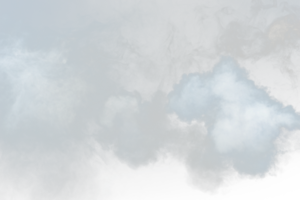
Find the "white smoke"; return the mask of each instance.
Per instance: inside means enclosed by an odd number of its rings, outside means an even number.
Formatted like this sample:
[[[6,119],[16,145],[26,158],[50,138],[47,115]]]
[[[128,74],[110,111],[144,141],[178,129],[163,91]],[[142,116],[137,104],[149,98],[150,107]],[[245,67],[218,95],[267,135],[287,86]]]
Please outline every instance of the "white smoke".
[[[156,162],[163,152],[167,152],[176,159],[184,163],[190,175],[189,181],[194,186],[205,191],[213,192],[223,184],[225,180],[231,176],[235,170],[241,177],[264,178],[270,170],[276,168],[277,156],[280,152],[276,148],[274,141],[281,132],[281,128],[291,131],[300,128],[300,117],[291,106],[284,107],[280,102],[269,96],[266,88],[256,86],[248,77],[247,71],[239,67],[232,57],[222,57],[219,63],[214,67],[212,72],[198,73],[183,75],[181,80],[168,95],[162,92],[157,92],[151,101],[143,101],[138,93],[133,94],[124,92],[109,96],[99,109],[98,114],[98,123],[103,129],[95,136],[97,140],[105,150],[112,151],[123,162],[134,169]],[[179,120],[188,124],[185,128],[175,124],[168,118],[168,114],[176,114]],[[164,104],[166,112],[162,111]],[[166,96],[169,101],[165,101]],[[204,122],[204,127],[200,124]]]
[[[185,163],[193,178],[199,176],[206,178],[202,183],[207,188],[213,187],[223,179],[225,171],[233,167],[237,172],[253,175],[264,174],[276,163],[277,150],[273,144],[283,128],[291,130],[298,128],[298,116],[292,108],[283,106],[248,80],[245,72],[230,61],[222,61],[211,73],[197,75],[215,67],[214,63],[224,54],[238,60],[247,62],[249,72],[255,67],[267,69],[253,61],[271,60],[278,65],[278,77],[282,78],[285,73],[297,83],[296,68],[300,60],[289,57],[297,47],[300,36],[298,2],[293,0],[285,1],[186,0],[182,1],[161,0],[137,1],[114,0],[110,1],[80,0],[76,1],[66,0],[39,1],[33,0],[4,1],[0,8],[0,133],[1,177],[6,177],[0,187],[1,191],[17,188],[6,196],[1,193],[0,199],[77,199],[100,199],[89,191],[98,165],[91,161],[91,157],[98,162],[104,156],[97,150],[102,148],[111,152],[120,160],[133,167],[145,165],[167,152]],[[296,92],[289,92],[294,104],[298,103]],[[14,40],[22,40],[22,45],[14,45]],[[172,91],[174,85],[182,78],[180,84]],[[95,183],[95,192],[101,187]],[[165,111],[171,108],[171,114]],[[283,96],[281,92],[275,97]]]
[[[0,92],[1,98],[0,147],[1,156],[0,173],[5,183],[5,188],[8,188],[1,198],[12,198],[23,199],[13,192],[6,197],[6,193],[12,188],[16,188],[20,187],[24,189],[16,192],[24,195],[24,199],[39,199],[41,195],[49,192],[54,194],[67,184],[76,180],[69,171],[72,164],[83,168],[87,167],[80,160],[85,158],[82,154],[85,142],[80,142],[76,136],[78,132],[70,130],[76,119],[76,109],[82,100],[85,89],[84,83],[77,77],[70,74],[69,70],[64,58],[59,51],[55,51],[46,53],[42,51],[29,51],[18,44],[5,46],[3,45],[0,52],[0,65],[1,87]],[[52,194],[43,198],[51,198]],[[76,148],[72,145],[79,144]],[[77,172],[81,170],[76,169]]]
[[[257,174],[263,174],[273,165],[276,155],[276,150],[274,142],[281,132],[282,128],[291,130],[298,129],[300,124],[300,117],[291,106],[285,107],[280,103],[270,97],[262,88],[258,88],[254,83],[247,78],[247,74],[230,58],[223,58],[211,73],[203,74],[193,74],[184,76],[182,80],[169,95],[169,108],[174,112],[183,120],[191,121],[196,119],[205,122],[208,132],[207,138],[212,141],[210,148],[215,149],[221,160],[231,163],[236,169],[242,173]]]

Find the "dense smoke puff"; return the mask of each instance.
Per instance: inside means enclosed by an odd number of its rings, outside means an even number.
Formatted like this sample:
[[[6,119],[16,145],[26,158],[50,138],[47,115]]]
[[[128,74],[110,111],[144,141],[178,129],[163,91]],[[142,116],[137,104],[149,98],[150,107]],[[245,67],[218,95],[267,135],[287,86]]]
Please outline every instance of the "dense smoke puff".
[[[280,133],[282,128],[290,130],[298,129],[300,117],[291,106],[285,107],[280,103],[273,99],[262,89],[256,87],[253,81],[248,80],[245,71],[238,67],[233,59],[226,57],[219,62],[211,73],[205,74],[195,74],[185,75],[180,82],[169,95],[169,109],[177,114],[182,120],[187,121],[197,120],[204,121],[208,132],[205,145],[201,145],[190,154],[188,161],[195,170],[199,170],[203,173],[208,173],[208,171],[221,171],[228,166],[232,165],[235,169],[241,173],[256,175],[262,175],[267,172],[274,162],[277,153],[274,145],[274,141]],[[214,172],[211,173],[215,176]]]
[[[277,151],[273,142],[278,136],[282,127],[288,130],[299,129],[299,117],[291,106],[285,107],[279,102],[269,96],[265,89],[257,87],[253,82],[247,79],[247,72],[243,69],[238,67],[232,58],[223,58],[215,67],[212,72],[184,75],[180,83],[174,86],[174,90],[168,94],[169,101],[166,107],[167,113],[175,113],[181,121],[190,124],[194,121],[204,123],[208,132],[203,131],[200,124],[194,125],[191,129],[172,126],[171,121],[166,118],[166,114],[157,110],[153,103],[161,104],[162,98],[155,98],[150,102],[141,102],[140,95],[121,94],[110,96],[103,104],[99,111],[99,125],[104,128],[104,132],[100,132],[97,138],[103,148],[113,151],[119,159],[133,168],[139,167],[156,161],[160,149],[164,149],[176,158],[184,162],[191,174],[191,181],[203,190],[213,191],[223,183],[225,177],[231,174],[231,168],[241,175],[259,178],[263,178],[274,165],[276,160]],[[161,119],[165,122],[154,121],[153,117]],[[175,151],[175,147],[180,150],[183,155]],[[156,109],[156,115],[152,114]],[[150,123],[152,128],[148,128]],[[180,135],[184,137],[179,139]]]

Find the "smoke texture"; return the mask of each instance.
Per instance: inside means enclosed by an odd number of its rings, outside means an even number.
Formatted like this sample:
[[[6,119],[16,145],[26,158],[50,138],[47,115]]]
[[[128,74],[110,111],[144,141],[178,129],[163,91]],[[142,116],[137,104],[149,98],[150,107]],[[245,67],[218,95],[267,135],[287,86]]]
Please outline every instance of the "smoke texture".
[[[249,1],[222,1],[188,0],[184,1],[156,0],[143,1],[129,0],[96,1],[92,0],[60,1],[13,0],[1,2],[0,10],[0,199],[105,199],[107,180],[102,169],[115,159],[136,171],[168,156],[178,160],[185,165],[192,181],[206,191],[216,188],[225,182],[226,178],[235,173],[252,177],[263,177],[276,165],[278,156],[283,152],[275,143],[284,134],[299,129],[299,97],[298,93],[299,75],[299,40],[300,36],[299,3],[295,1]]]
[[[278,152],[274,142],[283,129],[292,130],[299,129],[299,116],[291,106],[284,106],[279,102],[269,96],[264,89],[256,86],[253,81],[249,80],[245,71],[239,67],[237,63],[230,57],[224,57],[210,73],[184,75],[180,83],[175,86],[173,91],[169,95],[169,106],[170,112],[176,113],[181,120],[189,122],[196,120],[204,121],[207,132],[205,144],[199,144],[197,151],[198,158],[192,156],[189,161],[196,170],[199,166],[220,171],[232,165],[234,169],[243,174],[262,175],[266,173],[275,163]],[[195,162],[195,158],[203,161]]]

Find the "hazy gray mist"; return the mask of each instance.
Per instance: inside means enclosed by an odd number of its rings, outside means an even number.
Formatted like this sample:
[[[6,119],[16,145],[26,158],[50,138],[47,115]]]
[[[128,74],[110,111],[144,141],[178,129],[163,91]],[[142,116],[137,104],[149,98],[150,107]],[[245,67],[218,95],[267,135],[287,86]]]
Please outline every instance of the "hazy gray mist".
[[[281,151],[275,142],[282,133],[299,129],[299,96],[297,90],[299,83],[299,67],[300,9],[298,1],[229,0],[223,1],[188,0],[184,1],[156,0],[141,1],[133,0],[96,1],[92,0],[61,1],[13,0],[0,2],[0,178],[0,199],[101,199],[97,193],[105,183],[98,185],[94,175],[98,169],[91,160],[97,160],[99,165],[106,165],[105,152],[112,152],[114,156],[134,169],[156,162],[159,156],[169,154],[184,163],[194,183],[205,191],[217,189],[230,175],[231,170],[243,175],[263,177],[277,162],[277,158]],[[283,91],[289,89],[290,95],[285,98],[275,91]],[[263,70],[272,69],[274,74]],[[276,84],[270,84],[274,78]]]

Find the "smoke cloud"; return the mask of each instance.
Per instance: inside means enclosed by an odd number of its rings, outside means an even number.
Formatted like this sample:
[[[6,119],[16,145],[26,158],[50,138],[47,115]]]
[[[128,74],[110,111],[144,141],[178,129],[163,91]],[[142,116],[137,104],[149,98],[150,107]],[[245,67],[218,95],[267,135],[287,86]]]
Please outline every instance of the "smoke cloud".
[[[263,89],[256,86],[253,81],[248,80],[247,73],[231,58],[227,57],[221,60],[211,72],[202,74],[194,74],[184,75],[180,82],[169,95],[169,106],[170,112],[176,113],[181,120],[189,122],[196,120],[204,121],[207,132],[204,138],[208,141],[204,144],[199,143],[196,151],[199,151],[197,158],[192,156],[190,162],[194,165],[196,159],[203,160],[197,163],[202,169],[202,165],[217,171],[222,170],[231,166],[239,172],[245,174],[258,175],[262,175],[268,171],[276,161],[277,150],[274,142],[283,129],[292,130],[299,129],[299,116],[291,106],[284,107],[281,103],[269,96]],[[199,166],[193,166],[196,170]]]
[[[201,181],[200,186],[204,189],[214,189],[226,178],[228,171],[232,168],[242,174],[258,176],[264,176],[276,163],[280,152],[275,143],[283,130],[293,131],[299,128],[299,116],[293,107],[284,105],[272,97],[262,88],[255,85],[253,81],[249,80],[247,72],[243,69],[230,57],[225,57],[208,73],[184,75],[182,79],[167,96],[158,93],[150,103],[142,103],[139,96],[133,95],[110,97],[105,104],[103,114],[100,118],[100,122],[95,131],[99,142],[105,146],[111,146],[118,157],[130,165],[137,166],[153,161],[157,156],[165,151],[171,152],[174,156],[183,158],[194,177],[195,181]]]
[[[82,133],[85,128],[86,121],[92,119],[94,115],[92,109],[97,105],[93,100],[93,96],[97,96],[97,100],[112,88],[105,87],[99,92],[98,85],[110,84],[104,76],[105,62],[98,65],[102,52],[88,45],[78,43],[85,37],[91,37],[95,30],[101,31],[102,23],[91,23],[82,31],[78,31],[67,37],[47,29],[35,30],[26,24],[23,19],[15,21],[5,14],[0,20],[2,25],[0,57],[1,75],[1,145],[1,185],[7,184],[20,192],[33,188],[28,196],[32,199],[58,199],[75,198],[81,198],[86,195],[86,187],[93,185],[95,169],[86,163],[93,156],[89,147],[89,141]],[[95,189],[91,193],[98,193]]]
[[[293,52],[299,50],[299,41],[300,37],[299,32],[299,6],[292,6],[284,1],[279,3],[275,0],[270,4],[265,4],[260,0],[253,0],[250,10],[250,16],[241,20],[233,20],[223,26],[222,19],[226,16],[239,19],[240,17],[236,10],[226,7],[217,12],[218,20],[220,29],[222,30],[216,44],[216,48],[218,52],[231,55],[237,59],[244,60],[251,60],[253,63],[265,58],[272,60],[276,60],[275,66],[279,68],[287,76],[291,79],[294,83],[298,81],[297,70],[296,64],[291,59]],[[275,14],[279,17],[272,21],[268,20],[268,15],[270,15],[275,8],[276,10]]]
[[[106,103],[103,114],[100,120],[102,130],[99,131],[99,142],[106,146],[107,145],[112,145],[117,156],[132,166],[137,166],[148,163],[155,160],[160,150],[168,140],[172,138],[170,134],[166,130],[165,125],[167,121],[164,109],[161,95],[158,94],[153,101],[144,103],[139,102],[136,98],[130,96],[110,97]]]
[[[299,3],[293,0],[285,1],[241,1],[229,0],[223,1],[187,0],[183,1],[157,0],[140,1],[126,0],[96,1],[92,0],[60,1],[13,0],[1,2],[0,14],[0,199],[105,199],[106,181],[101,171],[113,157],[136,170],[154,163],[168,155],[184,163],[193,181],[205,189],[215,189],[232,173],[253,176],[264,176],[276,163],[281,151],[275,144],[281,133],[299,129],[298,80],[300,24],[299,17]],[[290,95],[282,95],[284,91]]]

